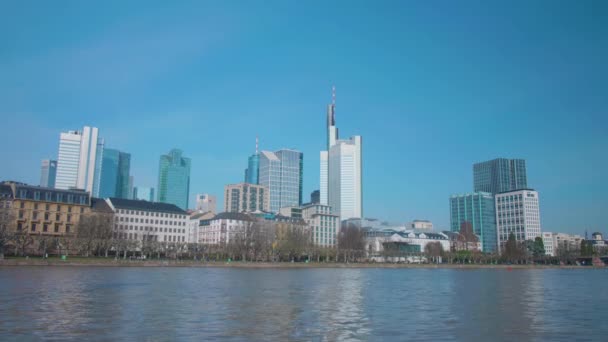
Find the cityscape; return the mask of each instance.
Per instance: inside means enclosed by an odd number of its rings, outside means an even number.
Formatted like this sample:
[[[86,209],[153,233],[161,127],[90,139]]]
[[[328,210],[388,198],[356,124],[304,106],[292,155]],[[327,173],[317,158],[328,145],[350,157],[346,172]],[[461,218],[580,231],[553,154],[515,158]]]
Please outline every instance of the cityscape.
[[[204,1],[1,1],[0,9],[0,341],[605,341],[608,300],[607,149],[608,1],[444,1]]]

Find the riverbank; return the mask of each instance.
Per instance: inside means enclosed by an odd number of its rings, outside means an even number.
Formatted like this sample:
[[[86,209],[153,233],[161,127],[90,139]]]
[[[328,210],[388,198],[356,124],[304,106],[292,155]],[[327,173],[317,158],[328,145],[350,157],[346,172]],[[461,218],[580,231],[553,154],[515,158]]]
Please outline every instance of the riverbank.
[[[326,268],[422,268],[435,269],[439,268],[448,269],[562,269],[595,269],[604,267],[566,265],[505,265],[483,264],[403,264],[381,263],[300,263],[278,262],[274,263],[262,262],[206,262],[190,260],[128,260],[108,258],[75,258],[64,260],[57,258],[42,259],[38,258],[8,258],[0,261],[0,266],[45,266],[68,267],[185,267],[212,268],[220,268],[281,269]]]

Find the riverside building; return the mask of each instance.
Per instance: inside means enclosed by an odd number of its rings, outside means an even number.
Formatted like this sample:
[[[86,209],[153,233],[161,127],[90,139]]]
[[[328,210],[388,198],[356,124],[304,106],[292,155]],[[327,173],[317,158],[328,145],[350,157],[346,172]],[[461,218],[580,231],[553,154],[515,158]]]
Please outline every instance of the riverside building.
[[[332,247],[336,245],[340,226],[339,216],[332,213],[332,210],[330,206],[319,204],[310,204],[303,207],[301,211],[301,216],[307,224],[311,231],[313,243],[318,246]]]
[[[530,189],[525,189],[501,193],[496,195],[495,200],[496,216],[499,253],[502,249],[512,232],[519,243],[528,240],[533,240],[537,237],[542,237],[539,206],[539,199],[538,192]]]
[[[236,184],[230,184],[225,186],[224,201],[225,199],[224,207],[226,212],[244,212],[269,211],[269,193],[266,186],[246,183],[240,183]]]
[[[496,252],[498,242],[497,237],[496,214],[495,201],[494,197],[491,193],[481,192],[474,192],[476,193],[453,195],[450,198],[450,224],[452,232],[459,232],[463,223],[470,223],[474,232],[479,238],[482,245],[483,252],[490,253]]]
[[[158,192],[158,202],[173,204],[184,210],[188,208],[189,195],[190,177],[191,162],[190,158],[183,157],[183,152],[178,149],[172,149],[169,153],[160,157],[159,167],[158,184],[157,190]]]

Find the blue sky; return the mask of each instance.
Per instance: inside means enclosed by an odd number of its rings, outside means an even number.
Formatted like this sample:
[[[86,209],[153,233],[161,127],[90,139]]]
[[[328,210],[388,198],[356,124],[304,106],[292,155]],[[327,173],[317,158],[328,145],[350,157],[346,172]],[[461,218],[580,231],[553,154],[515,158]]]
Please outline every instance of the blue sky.
[[[191,193],[208,192],[222,197],[223,185],[241,181],[248,156],[254,151],[256,134],[263,149],[295,148],[305,152],[305,198],[319,185],[318,155],[325,143],[325,106],[331,99],[331,85],[337,86],[337,124],[342,136],[362,135],[364,140],[364,215],[402,223],[416,218],[432,220],[438,228],[449,228],[448,195],[472,191],[472,163],[499,157],[527,159],[529,185],[540,192],[542,230],[581,233],[606,229],[608,149],[608,22],[608,4],[603,1],[334,1],[214,1],[144,2],[126,1],[5,1],[0,4],[0,115],[3,129],[0,138],[0,178],[38,183],[40,159],[57,156],[59,132],[88,125],[98,126],[107,146],[131,153],[135,185],[156,186],[159,156],[176,146],[192,159]]]

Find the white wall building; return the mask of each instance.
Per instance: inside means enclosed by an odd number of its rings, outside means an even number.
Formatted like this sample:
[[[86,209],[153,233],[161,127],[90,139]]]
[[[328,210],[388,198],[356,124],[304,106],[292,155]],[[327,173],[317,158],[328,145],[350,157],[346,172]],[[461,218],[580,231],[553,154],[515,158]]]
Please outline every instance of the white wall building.
[[[527,189],[501,193],[497,194],[495,198],[497,230],[499,254],[503,248],[511,233],[513,233],[517,241],[533,240],[537,237],[542,237],[539,206],[539,196],[537,191]]]
[[[310,204],[302,208],[302,217],[308,225],[312,233],[312,240],[315,245],[331,247],[336,245],[340,226],[339,216],[333,214],[330,206],[319,204]]]
[[[419,253],[424,253],[427,244],[434,242],[440,243],[444,251],[450,251],[450,241],[448,236],[442,233],[434,232],[423,232],[410,230],[401,232],[390,229],[381,229],[379,230],[371,230],[366,233],[366,244],[365,249],[370,257],[377,256],[381,254],[384,249],[383,244],[388,242],[401,243],[411,245],[416,248],[411,248]]]
[[[134,200],[114,198],[110,198],[105,200],[115,213],[114,224],[114,238],[138,241],[181,242],[186,243],[189,218],[186,212],[172,204],[151,202],[140,200]]]
[[[431,221],[427,220],[415,220],[411,222],[407,225],[407,226],[412,229],[420,229],[433,230],[433,224]]]
[[[225,245],[233,241],[236,235],[243,232],[253,223],[253,219],[247,214],[232,212],[225,212],[217,215],[210,219],[200,221],[199,232],[199,243],[207,245]]]
[[[60,135],[60,140],[57,165],[57,171],[55,187],[59,189],[67,189],[74,188],[83,189],[89,192],[94,196],[98,196],[104,141],[98,135],[98,129],[94,127],[85,126],[82,131],[74,131],[62,132]]]
[[[206,212],[195,212],[190,215],[188,224],[187,237],[186,241],[189,243],[199,243],[200,230],[201,220],[208,220],[214,217],[216,215],[213,213],[208,211]]]
[[[555,256],[555,244],[554,234],[550,232],[542,232],[542,235],[543,243],[545,251],[545,255],[551,256]]]
[[[217,207],[217,203],[216,196],[208,194],[197,194],[196,197],[196,210],[200,212],[209,212],[216,213]]]

